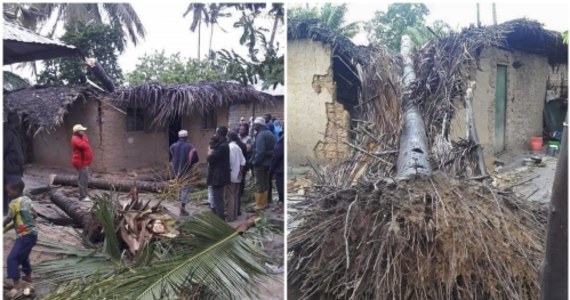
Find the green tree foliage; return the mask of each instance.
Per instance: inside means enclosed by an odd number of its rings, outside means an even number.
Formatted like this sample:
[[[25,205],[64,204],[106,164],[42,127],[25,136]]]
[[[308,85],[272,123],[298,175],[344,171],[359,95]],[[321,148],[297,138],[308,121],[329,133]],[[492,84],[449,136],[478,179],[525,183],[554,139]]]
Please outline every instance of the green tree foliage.
[[[293,19],[298,19],[302,20],[307,19],[318,19],[334,31],[351,38],[358,34],[360,30],[358,22],[347,24],[345,19],[348,8],[346,3],[338,5],[329,3],[325,3],[320,9],[316,7],[309,8],[297,7],[288,10],[288,18]]]
[[[220,68],[208,62],[192,59],[185,60],[181,58],[179,53],[173,54],[167,57],[163,51],[147,55],[139,59],[140,63],[136,67],[134,71],[127,74],[126,79],[130,85],[139,85],[148,81],[154,81],[167,84],[174,83],[191,83],[204,80],[212,81],[221,79],[221,75]]]
[[[365,28],[368,33],[368,37],[371,42],[377,42],[385,44],[393,50],[398,51],[400,50],[401,37],[406,34],[409,35],[416,46],[421,45],[430,39],[434,37],[434,33],[439,36],[444,36],[450,31],[450,27],[442,21],[438,21],[434,23],[433,28],[426,28],[425,17],[429,14],[429,10],[425,4],[417,3],[397,3],[389,5],[387,12],[379,11],[375,12],[374,18],[370,21],[366,23]]]
[[[243,30],[239,40],[240,44],[248,48],[248,53],[247,57],[240,56],[233,50],[229,51],[224,49],[217,52],[217,62],[224,71],[224,79],[235,80],[245,84],[255,84],[259,80],[263,80],[263,88],[274,87],[280,84],[284,84],[284,55],[279,55],[279,43],[274,42],[272,38],[268,43],[266,33],[273,37],[278,28],[274,23],[272,31],[257,25],[255,20],[264,14],[258,8],[250,9],[242,9],[242,15],[238,21],[234,23],[234,28]],[[278,7],[274,7],[266,14],[271,17],[283,21],[282,15],[278,12],[283,10],[282,4]]]
[[[125,44],[125,38],[119,24],[113,26],[94,23],[87,25],[80,23],[66,26],[66,33],[60,38],[64,43],[73,45],[82,51],[84,56],[96,58],[107,74],[116,84],[120,84],[123,78],[122,71],[118,64],[118,55],[123,52]],[[40,73],[38,83],[50,85],[75,84],[81,84],[85,82],[85,65],[84,61],[78,58],[69,57],[44,61],[45,69]],[[90,81],[97,82],[97,79],[90,74],[86,74]]]
[[[562,33],[562,35],[563,43],[568,44],[568,31],[566,31]]]
[[[4,18],[18,23],[22,26],[37,32],[42,29],[51,18],[55,15],[55,21],[52,25],[50,36],[54,34],[56,27],[60,24],[67,26],[78,23],[89,24],[93,23],[104,24],[116,24],[121,30],[124,35],[130,39],[132,43],[136,45],[140,38],[144,38],[145,34],[145,29],[137,14],[129,3],[5,3],[3,7]]]

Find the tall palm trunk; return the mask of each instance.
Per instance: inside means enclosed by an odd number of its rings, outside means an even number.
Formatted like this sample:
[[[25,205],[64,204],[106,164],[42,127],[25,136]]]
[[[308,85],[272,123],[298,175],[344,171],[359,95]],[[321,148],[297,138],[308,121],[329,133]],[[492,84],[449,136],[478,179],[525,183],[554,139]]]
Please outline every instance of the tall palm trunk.
[[[409,36],[405,35],[402,37],[401,50],[401,54],[404,60],[404,69],[403,76],[404,90],[402,102],[402,107],[404,115],[404,126],[402,134],[400,138],[400,146],[397,164],[397,179],[407,179],[419,177],[431,176],[432,172],[428,157],[427,136],[422,116],[416,104],[411,102],[411,83],[415,81],[415,72],[413,69],[413,62],[411,58],[411,51],[412,43]]]
[[[497,5],[496,7],[495,2],[493,2],[493,25],[497,25]]]
[[[201,20],[199,20],[198,27],[198,51],[197,56],[198,60],[200,59],[200,55],[201,39]]]
[[[478,3],[476,4],[477,20],[477,27],[481,27],[480,14],[480,4]]]
[[[559,160],[557,164],[551,199],[547,233],[547,239],[545,257],[541,270],[541,300],[556,299],[568,299],[568,197],[568,134],[567,127],[564,127]]]
[[[274,49],[274,41],[276,33],[276,31],[278,26],[279,18],[278,16],[275,16],[275,19],[273,25],[271,36],[269,43],[271,49]]]
[[[210,53],[211,53],[212,49],[212,44],[214,29],[214,22],[213,24],[212,22],[210,30],[211,28],[211,30],[209,42],[209,46],[208,57]]]

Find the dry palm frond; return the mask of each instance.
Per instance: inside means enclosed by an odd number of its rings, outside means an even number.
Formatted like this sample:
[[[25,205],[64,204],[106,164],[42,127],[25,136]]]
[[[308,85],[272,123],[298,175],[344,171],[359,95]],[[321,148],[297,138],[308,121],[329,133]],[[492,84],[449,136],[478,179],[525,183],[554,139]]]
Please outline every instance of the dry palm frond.
[[[477,145],[467,140],[451,142],[449,136],[449,123],[455,112],[452,100],[463,98],[482,47],[503,47],[522,50],[523,45],[508,45],[513,33],[519,34],[526,22],[480,28],[469,28],[448,38],[435,40],[415,53],[416,80],[413,84],[411,102],[400,103],[402,87],[400,82],[401,64],[397,56],[381,46],[359,53],[366,63],[361,70],[362,92],[353,122],[351,146],[353,150],[346,160],[316,173],[316,185],[308,191],[306,203],[295,218],[300,223],[289,235],[289,288],[298,299],[537,299],[539,294],[538,270],[543,257],[546,227],[546,206],[521,200],[511,195],[499,195],[489,185],[463,179],[472,177],[477,169]],[[406,182],[393,180],[402,125],[401,114],[403,105],[417,104],[424,120],[430,149],[434,152],[433,166],[439,170],[433,178]]]
[[[4,108],[9,111],[13,111],[26,116],[27,130],[50,131],[63,124],[63,119],[73,103],[79,100],[97,100],[109,103],[119,108],[136,107],[144,108],[153,120],[152,126],[166,126],[173,120],[180,116],[196,113],[203,115],[221,107],[245,103],[255,103],[263,107],[270,107],[276,99],[272,96],[258,91],[252,87],[230,82],[198,82],[190,84],[184,84],[162,85],[158,83],[146,83],[141,86],[117,88],[113,94],[105,94],[94,89],[83,87],[34,87],[16,91],[6,94],[4,100]]]
[[[311,195],[309,200],[316,204],[307,208],[301,223],[289,237],[289,250],[292,254],[289,263],[289,286],[299,292],[299,299],[537,299],[539,289],[538,271],[543,257],[546,215],[534,213],[546,209],[535,204],[499,195],[482,185],[469,186],[440,174],[431,179],[396,185],[356,186],[349,189],[328,189],[325,197],[318,193]]]

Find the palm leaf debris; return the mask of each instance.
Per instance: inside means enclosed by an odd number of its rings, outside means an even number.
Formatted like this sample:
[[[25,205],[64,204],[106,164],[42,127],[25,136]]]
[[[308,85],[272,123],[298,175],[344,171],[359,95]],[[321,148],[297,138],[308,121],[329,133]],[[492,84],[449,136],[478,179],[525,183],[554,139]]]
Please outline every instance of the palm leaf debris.
[[[472,74],[477,68],[478,56],[484,47],[493,47],[537,53],[549,57],[551,64],[567,61],[567,49],[558,47],[560,36],[529,20],[517,20],[502,24],[481,28],[471,27],[442,39],[435,39],[415,52],[413,58],[416,75],[407,104],[401,102],[404,87],[400,81],[403,67],[401,58],[382,45],[351,50],[355,57],[363,58],[359,73],[362,83],[361,93],[352,115],[354,127],[350,129],[353,138],[348,143],[353,150],[344,161],[321,170],[315,168],[315,184],[306,194],[306,201],[296,204],[299,212],[294,218],[298,223],[289,236],[289,294],[299,299],[537,299],[539,295],[539,268],[544,255],[547,210],[546,205],[525,201],[491,186],[478,166],[477,145],[471,140],[450,141],[449,127],[455,113],[454,100],[461,102],[467,98]],[[403,125],[402,112],[410,104],[417,105],[424,120],[434,175],[429,178],[401,181],[394,180]],[[311,34],[306,37],[341,47],[346,44],[333,37]],[[319,26],[308,24],[309,32],[318,30]],[[524,42],[518,38],[526,34],[532,39]]]

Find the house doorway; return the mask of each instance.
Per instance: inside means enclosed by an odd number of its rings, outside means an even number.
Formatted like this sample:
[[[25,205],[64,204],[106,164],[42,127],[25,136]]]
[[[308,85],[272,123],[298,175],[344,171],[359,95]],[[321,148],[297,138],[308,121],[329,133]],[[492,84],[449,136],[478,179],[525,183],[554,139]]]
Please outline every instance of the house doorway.
[[[182,128],[182,124],[181,119],[182,118],[178,117],[170,123],[168,131],[169,141],[169,147],[173,144],[178,141],[178,133]],[[169,157],[170,159],[173,157]]]
[[[507,91],[506,87],[507,81],[507,67],[504,65],[497,65],[496,89],[495,102],[495,127],[494,150],[494,154],[502,152],[505,148],[505,140],[506,118],[506,103]]]

